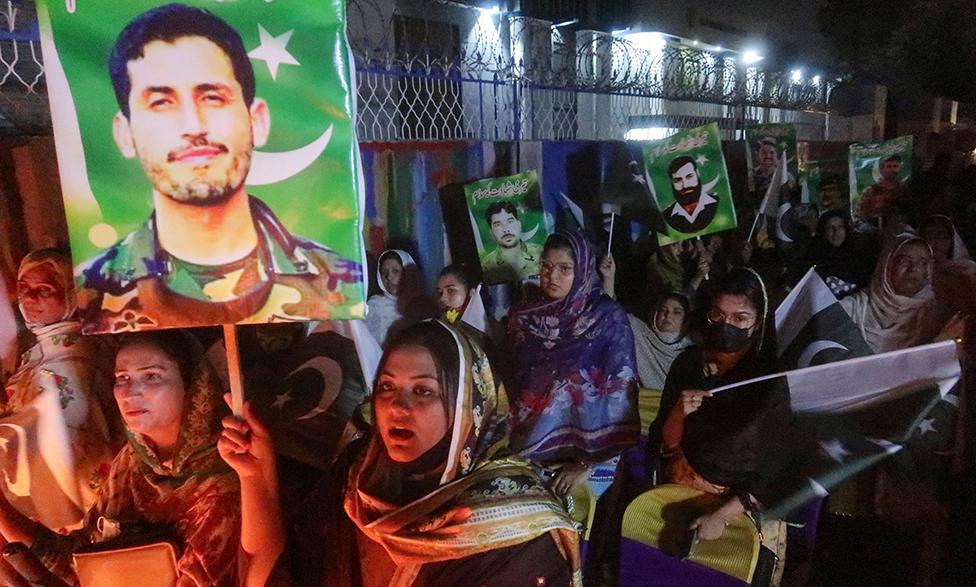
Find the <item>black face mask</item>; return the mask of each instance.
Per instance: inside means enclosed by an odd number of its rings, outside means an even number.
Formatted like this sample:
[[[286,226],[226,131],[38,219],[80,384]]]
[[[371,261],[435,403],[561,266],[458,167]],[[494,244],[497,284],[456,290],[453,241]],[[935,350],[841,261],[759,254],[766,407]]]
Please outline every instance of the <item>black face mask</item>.
[[[720,324],[710,324],[706,334],[706,341],[709,348],[723,352],[733,352],[741,350],[749,344],[751,338],[749,329],[738,328],[727,323]]]

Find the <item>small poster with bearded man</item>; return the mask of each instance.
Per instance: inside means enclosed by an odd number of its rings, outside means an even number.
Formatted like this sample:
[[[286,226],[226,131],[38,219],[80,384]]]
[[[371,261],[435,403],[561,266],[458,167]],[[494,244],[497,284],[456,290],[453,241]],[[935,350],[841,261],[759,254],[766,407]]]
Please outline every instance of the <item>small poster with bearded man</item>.
[[[734,228],[737,223],[727,171],[717,124],[712,123],[698,128],[682,130],[668,138],[648,143],[644,149],[649,184],[664,220],[663,230],[658,231],[658,244],[665,245]]]

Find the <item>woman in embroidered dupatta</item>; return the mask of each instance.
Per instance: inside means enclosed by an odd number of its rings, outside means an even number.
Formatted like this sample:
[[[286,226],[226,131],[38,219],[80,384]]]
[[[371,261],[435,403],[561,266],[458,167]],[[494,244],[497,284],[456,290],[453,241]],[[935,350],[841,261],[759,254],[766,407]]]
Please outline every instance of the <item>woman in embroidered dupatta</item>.
[[[38,414],[50,404],[60,406],[59,427],[63,427],[67,444],[59,448],[73,460],[74,495],[70,497],[59,487],[32,497],[32,512],[24,512],[54,531],[77,527],[88,508],[93,504],[97,490],[122,439],[117,423],[118,413],[111,396],[112,369],[110,352],[97,337],[81,337],[81,322],[75,318],[75,293],[70,258],[53,248],[30,252],[21,262],[17,276],[18,304],[27,326],[36,338],[35,344],[23,354],[17,370],[6,383],[1,415],[5,421],[22,427],[39,425],[39,417],[31,418],[29,407],[36,407]],[[29,475],[28,471],[16,471],[12,476]],[[53,415],[46,413],[45,422]],[[45,423],[45,432],[51,432]]]
[[[177,562],[178,587],[236,587],[240,526],[240,493],[237,477],[222,461],[215,448],[224,411],[217,374],[205,359],[202,348],[190,334],[176,329],[126,335],[116,355],[115,395],[126,426],[128,442],[116,456],[94,506],[87,512],[83,529],[62,536],[10,515],[8,508],[0,508],[0,528],[7,540],[25,543],[50,570],[72,585],[74,581],[70,555],[80,546],[112,538],[112,527],[124,536],[133,528],[135,538],[147,530],[166,530],[178,537],[181,548]],[[172,443],[161,443],[163,429],[171,430]]]
[[[506,393],[492,372],[488,359],[472,336],[441,321],[427,321],[407,329],[388,344],[374,387],[371,435],[351,447],[351,463],[335,496],[322,500],[345,509],[324,529],[325,578],[319,585],[347,587],[470,585],[504,586],[513,584],[580,585],[578,538],[572,521],[526,461],[508,454],[509,419]],[[226,419],[221,451],[229,455],[249,452],[261,460],[255,437],[259,427]],[[311,585],[310,572],[292,572],[294,584]],[[290,547],[288,558],[309,558]],[[251,513],[245,509],[245,527]]]
[[[544,466],[560,469],[552,486],[561,494],[567,494],[576,485],[588,479],[595,495],[599,496],[613,478],[616,458],[626,449],[637,444],[640,428],[637,406],[637,378],[634,339],[627,315],[619,304],[603,293],[592,248],[581,234],[552,235],[546,244],[540,269],[543,295],[514,310],[509,327],[518,364],[512,411],[515,420],[512,438],[513,449],[523,456]]]

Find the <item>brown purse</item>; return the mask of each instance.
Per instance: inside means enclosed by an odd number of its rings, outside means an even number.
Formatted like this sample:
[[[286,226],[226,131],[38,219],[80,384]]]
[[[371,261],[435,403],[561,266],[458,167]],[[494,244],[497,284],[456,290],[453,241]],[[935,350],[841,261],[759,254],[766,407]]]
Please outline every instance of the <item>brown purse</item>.
[[[81,587],[124,587],[137,584],[141,587],[173,587],[178,579],[177,562],[179,555],[179,542],[173,538],[171,532],[164,530],[122,533],[115,538],[80,548],[74,552],[73,559],[77,578]]]

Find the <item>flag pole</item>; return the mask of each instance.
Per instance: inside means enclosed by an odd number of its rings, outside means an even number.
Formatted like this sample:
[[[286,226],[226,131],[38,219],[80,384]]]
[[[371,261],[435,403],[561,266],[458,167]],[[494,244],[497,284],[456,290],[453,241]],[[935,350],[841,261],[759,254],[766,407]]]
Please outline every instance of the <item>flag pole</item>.
[[[614,230],[615,212],[611,212],[611,220],[609,232],[609,236],[607,254],[610,257],[612,257],[612,245]]]
[[[244,395],[242,385],[242,380],[238,342],[235,324],[222,324],[223,330],[231,397],[231,405],[233,414],[238,417],[243,417],[243,411]]]

